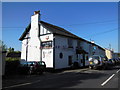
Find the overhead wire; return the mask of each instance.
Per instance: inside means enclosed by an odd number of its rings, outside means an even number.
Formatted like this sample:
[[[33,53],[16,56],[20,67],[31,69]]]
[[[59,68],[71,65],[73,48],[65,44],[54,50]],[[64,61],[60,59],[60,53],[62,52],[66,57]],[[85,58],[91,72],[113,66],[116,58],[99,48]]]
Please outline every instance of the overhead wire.
[[[106,21],[93,22],[83,23],[75,24],[63,25],[59,25],[62,26],[72,26],[83,25],[92,24],[105,23],[114,22],[118,20],[108,20]]]
[[[93,22],[84,23],[74,24],[64,25],[66,24],[63,25],[59,25],[62,26],[73,26],[82,25],[93,24],[102,23],[113,22],[117,20],[107,20],[105,21]],[[0,27],[1,28],[27,28],[25,27]]]
[[[102,32],[97,33],[90,35],[84,37],[84,38],[89,37],[94,37],[100,35],[101,35],[114,31],[118,30],[118,28],[116,28]]]

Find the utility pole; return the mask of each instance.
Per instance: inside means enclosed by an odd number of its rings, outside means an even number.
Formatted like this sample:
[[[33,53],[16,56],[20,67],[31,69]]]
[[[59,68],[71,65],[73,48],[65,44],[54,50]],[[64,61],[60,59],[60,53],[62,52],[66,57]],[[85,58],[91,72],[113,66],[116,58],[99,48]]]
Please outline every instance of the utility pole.
[[[109,44],[109,48],[111,51],[111,44]]]

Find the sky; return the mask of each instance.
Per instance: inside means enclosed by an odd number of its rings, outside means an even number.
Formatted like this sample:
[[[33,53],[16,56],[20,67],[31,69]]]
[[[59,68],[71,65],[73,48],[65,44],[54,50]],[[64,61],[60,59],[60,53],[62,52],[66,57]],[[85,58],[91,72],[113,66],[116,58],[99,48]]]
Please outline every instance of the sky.
[[[2,5],[2,39],[7,46],[8,47],[12,47],[16,49],[14,50],[20,50],[21,52],[21,41],[19,41],[19,39],[22,34],[27,26],[30,22],[30,19],[34,12],[34,11],[39,10],[41,11],[41,20],[49,23],[55,25],[59,26],[71,32],[76,35],[89,41],[92,40],[94,40],[94,42],[104,48],[109,48],[109,44],[115,51],[116,52],[118,52],[118,3],[116,2],[30,2],[10,2],[3,2]]]

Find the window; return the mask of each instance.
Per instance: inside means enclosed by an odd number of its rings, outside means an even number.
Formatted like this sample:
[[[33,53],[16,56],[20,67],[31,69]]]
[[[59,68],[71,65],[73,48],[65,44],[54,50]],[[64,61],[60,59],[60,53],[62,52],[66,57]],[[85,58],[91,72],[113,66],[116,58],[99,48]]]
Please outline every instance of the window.
[[[68,56],[68,64],[69,66],[72,65],[72,56]]]
[[[81,63],[83,63],[83,59],[81,59]]]
[[[80,55],[76,54],[76,58],[78,61],[79,56]]]
[[[52,46],[52,41],[48,41],[46,42],[42,42],[41,44],[42,48],[51,48]]]
[[[59,56],[61,60],[63,57],[63,53],[60,53]]]
[[[68,48],[73,48],[73,40],[69,38],[68,39]]]
[[[100,59],[99,56],[94,56],[91,58],[99,60]]]
[[[77,43],[77,47],[80,47],[80,41],[78,39]]]
[[[88,56],[86,56],[86,60],[88,60]]]

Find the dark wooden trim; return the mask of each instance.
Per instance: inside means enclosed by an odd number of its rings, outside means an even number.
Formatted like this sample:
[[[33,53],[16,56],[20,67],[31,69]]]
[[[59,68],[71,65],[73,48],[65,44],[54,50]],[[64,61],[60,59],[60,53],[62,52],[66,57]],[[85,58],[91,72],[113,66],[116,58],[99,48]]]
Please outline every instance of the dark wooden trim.
[[[48,35],[49,34],[53,34],[51,33],[47,33],[45,34],[40,34],[40,36]]]
[[[67,37],[74,39],[86,41],[83,39],[77,38],[70,36],[65,35],[56,33],[52,33],[55,35],[57,35]]]
[[[31,27],[31,23],[30,23],[25,30],[19,39],[21,42],[29,31],[30,31]]]

